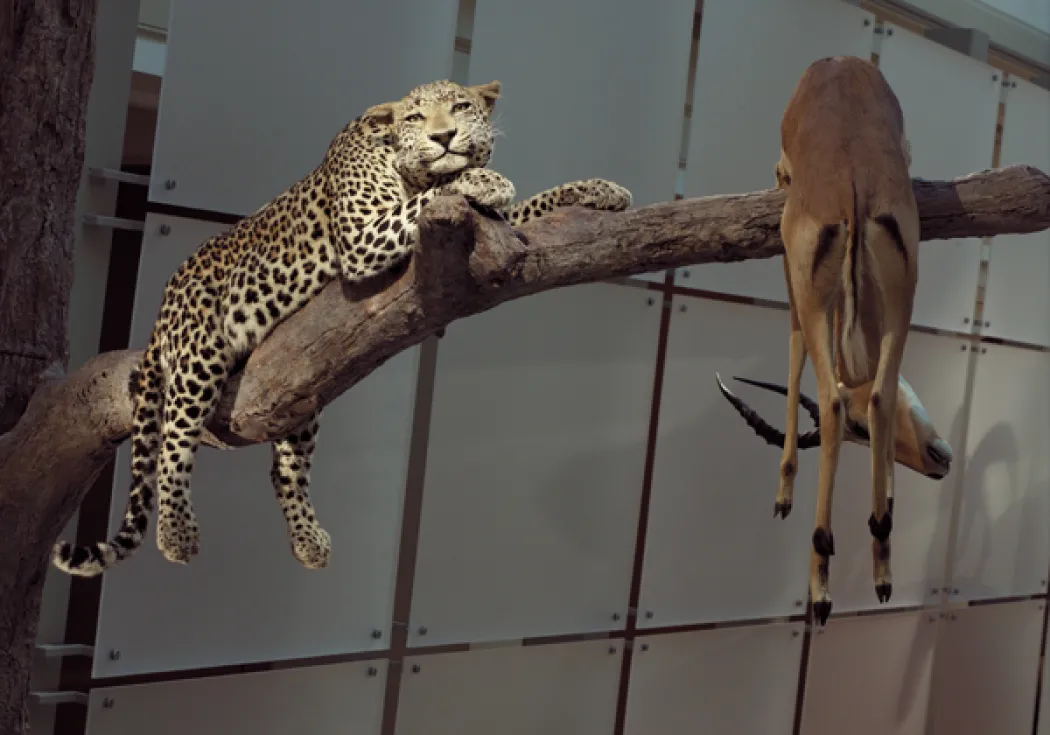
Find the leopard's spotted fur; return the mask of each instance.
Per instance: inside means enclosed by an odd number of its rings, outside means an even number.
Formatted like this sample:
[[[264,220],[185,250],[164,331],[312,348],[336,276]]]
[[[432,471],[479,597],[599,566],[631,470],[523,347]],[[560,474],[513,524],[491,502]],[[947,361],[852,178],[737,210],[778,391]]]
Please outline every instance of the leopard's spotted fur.
[[[516,191],[509,180],[486,167],[494,145],[490,115],[501,90],[498,81],[470,88],[440,80],[417,87],[399,101],[374,106],[346,126],[332,141],[320,166],[269,203],[205,243],[179,267],[167,284],[160,312],[133,384],[132,484],[122,525],[113,540],[76,547],[64,542],[55,546],[52,560],[62,571],[93,577],[132,554],[142,543],[158,495],[157,545],[167,560],[186,564],[199,552],[199,530],[190,495],[190,481],[201,431],[213,413],[228,376],[280,321],[296,311],[333,279],[340,277],[352,282],[372,277],[402,262],[415,246],[419,212],[439,194],[459,194],[482,206],[502,211],[514,226],[559,207],[571,205],[621,211],[631,204],[630,192],[608,181],[590,180],[557,187],[508,209]],[[294,556],[307,568],[325,567],[330,556],[330,537],[318,523],[307,490],[319,418],[316,413],[293,433],[273,443],[272,482],[286,520]]]

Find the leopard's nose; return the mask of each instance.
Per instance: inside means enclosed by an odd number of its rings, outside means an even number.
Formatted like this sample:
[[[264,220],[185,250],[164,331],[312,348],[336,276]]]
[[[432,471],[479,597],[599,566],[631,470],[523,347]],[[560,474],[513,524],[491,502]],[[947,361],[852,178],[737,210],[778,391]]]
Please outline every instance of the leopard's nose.
[[[449,128],[444,130],[432,132],[429,134],[429,138],[433,141],[438,143],[447,148],[447,147],[457,133],[456,128]]]

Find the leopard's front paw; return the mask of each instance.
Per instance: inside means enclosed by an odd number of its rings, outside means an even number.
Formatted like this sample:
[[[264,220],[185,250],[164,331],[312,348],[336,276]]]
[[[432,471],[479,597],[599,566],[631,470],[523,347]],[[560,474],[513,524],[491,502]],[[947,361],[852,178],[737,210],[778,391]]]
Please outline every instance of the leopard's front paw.
[[[484,207],[496,209],[504,209],[512,202],[516,194],[515,188],[512,182],[501,174],[491,169],[475,168],[463,171],[442,188],[441,194],[462,195],[470,201]]]
[[[560,199],[560,206],[577,206],[604,211],[624,211],[632,204],[632,195],[629,190],[613,182],[602,179],[590,179],[571,183],[566,185]]]

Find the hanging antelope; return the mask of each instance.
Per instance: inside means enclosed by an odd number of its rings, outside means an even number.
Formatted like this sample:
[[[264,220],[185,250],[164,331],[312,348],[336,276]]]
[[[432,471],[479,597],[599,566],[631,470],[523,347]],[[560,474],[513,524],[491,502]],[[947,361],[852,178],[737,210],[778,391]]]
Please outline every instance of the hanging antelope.
[[[781,154],[775,170],[777,188],[788,190],[781,221],[790,322],[786,431],[781,436],[719,382],[724,394],[757,432],[783,447],[775,514],[786,518],[791,509],[799,446],[806,438],[798,435],[798,405],[804,400],[819,423],[807,445],[820,447],[816,519],[812,542],[809,582],[814,619],[824,626],[833,606],[829,591],[829,558],[835,553],[831,522],[834,481],[843,437],[871,446],[873,580],[879,602],[888,602],[892,591],[890,560],[894,462],[899,462],[930,477],[943,478],[950,471],[951,447],[940,437],[915,394],[899,372],[910,322],[917,278],[920,225],[909,171],[910,155],[900,103],[875,65],[855,57],[831,57],[814,62],[801,76],[781,121]],[[816,405],[800,393],[801,375],[807,353],[812,360],[819,392]]]

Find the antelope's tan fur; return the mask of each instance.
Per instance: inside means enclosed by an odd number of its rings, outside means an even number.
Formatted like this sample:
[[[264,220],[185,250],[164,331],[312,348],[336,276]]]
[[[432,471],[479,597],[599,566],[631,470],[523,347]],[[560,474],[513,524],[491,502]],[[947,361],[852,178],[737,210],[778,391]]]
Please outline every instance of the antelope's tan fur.
[[[829,557],[835,552],[831,524],[833,487],[846,421],[866,414],[872,460],[872,515],[868,522],[873,538],[873,575],[879,600],[888,601],[892,590],[889,537],[892,524],[893,465],[898,456],[895,433],[913,426],[897,417],[900,368],[912,312],[916,283],[920,225],[909,171],[910,156],[900,104],[878,69],[872,63],[853,57],[833,57],[814,62],[801,77],[786,108],[781,125],[781,155],[776,167],[777,186],[788,191],[780,225],[785,246],[784,264],[791,319],[787,414],[777,507],[785,517],[790,508],[797,465],[798,409],[801,373],[808,353],[817,378],[820,413],[820,457],[816,521],[811,554],[810,591],[815,620],[824,625],[832,607],[828,587]],[[904,452],[921,445],[915,436],[905,438]]]

